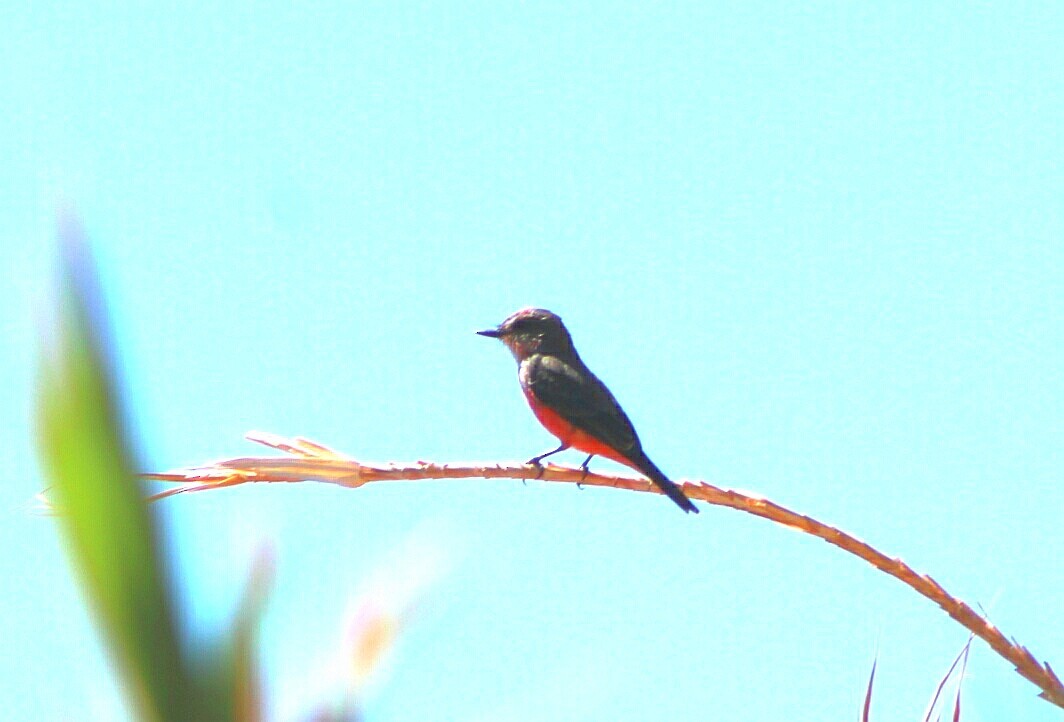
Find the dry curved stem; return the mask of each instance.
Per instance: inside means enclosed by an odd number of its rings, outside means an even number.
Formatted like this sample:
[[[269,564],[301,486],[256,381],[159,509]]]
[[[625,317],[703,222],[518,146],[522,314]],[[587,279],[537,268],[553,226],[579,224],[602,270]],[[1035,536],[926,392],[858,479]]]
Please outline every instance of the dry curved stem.
[[[263,432],[249,432],[247,439],[292,454],[291,458],[247,457],[220,461],[206,466],[142,476],[148,479],[178,482],[177,486],[150,497],[155,500],[176,494],[257,482],[290,482],[319,481],[354,488],[376,481],[408,481],[428,479],[487,478],[536,479],[546,482],[561,482],[655,493],[661,493],[647,479],[584,472],[580,469],[549,464],[541,469],[524,464],[443,464],[420,461],[408,464],[367,464],[308,440],[297,437],[290,439]],[[850,534],[755,495],[721,488],[702,482],[687,482],[679,484],[690,498],[752,514],[819,538],[860,558],[902,582],[939,606],[950,616],[1015,666],[1018,673],[1041,689],[1040,697],[1064,709],[1064,687],[1048,663],[1040,664],[1025,647],[1007,638],[990,622],[962,601],[950,595],[931,576],[919,574],[900,559],[890,557]]]

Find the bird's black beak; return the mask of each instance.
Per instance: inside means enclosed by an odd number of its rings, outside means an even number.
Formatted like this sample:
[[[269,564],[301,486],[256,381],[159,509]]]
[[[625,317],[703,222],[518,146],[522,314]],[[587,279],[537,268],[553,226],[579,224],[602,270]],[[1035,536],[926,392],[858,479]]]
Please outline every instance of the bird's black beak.
[[[476,333],[483,336],[493,338],[499,338],[501,335],[500,331],[496,328],[494,329],[489,329],[478,331]]]

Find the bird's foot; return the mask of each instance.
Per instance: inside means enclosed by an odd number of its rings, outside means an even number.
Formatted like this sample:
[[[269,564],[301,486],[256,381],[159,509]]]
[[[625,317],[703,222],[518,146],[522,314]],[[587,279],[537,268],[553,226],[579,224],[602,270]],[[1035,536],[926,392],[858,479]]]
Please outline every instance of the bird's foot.
[[[539,480],[542,476],[545,470],[545,466],[541,462],[541,457],[534,457],[526,462],[526,465],[537,467],[537,472],[534,478],[535,480]],[[527,480],[522,479],[523,483]]]
[[[577,488],[582,490],[583,488],[582,483],[586,478],[589,473],[589,464],[594,456],[593,454],[588,456],[580,466],[582,473],[580,482],[577,482]]]

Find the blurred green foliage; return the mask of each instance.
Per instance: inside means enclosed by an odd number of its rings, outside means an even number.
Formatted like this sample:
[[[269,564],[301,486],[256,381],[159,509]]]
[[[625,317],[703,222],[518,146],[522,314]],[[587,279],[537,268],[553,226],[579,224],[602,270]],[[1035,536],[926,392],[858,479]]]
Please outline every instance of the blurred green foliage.
[[[38,407],[39,448],[52,487],[50,493],[73,562],[137,718],[144,720],[193,720],[258,719],[259,701],[253,671],[251,645],[261,601],[244,605],[231,638],[197,651],[176,622],[163,539],[138,480],[116,393],[117,384],[108,353],[107,321],[92,260],[77,221],[68,216],[60,220],[60,267],[53,322],[41,360]]]

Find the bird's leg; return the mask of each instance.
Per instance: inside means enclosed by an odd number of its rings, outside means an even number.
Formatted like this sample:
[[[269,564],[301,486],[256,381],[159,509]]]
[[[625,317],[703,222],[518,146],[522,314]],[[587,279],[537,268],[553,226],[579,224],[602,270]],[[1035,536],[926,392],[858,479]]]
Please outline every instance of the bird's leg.
[[[586,477],[589,472],[589,465],[590,461],[594,458],[595,454],[589,454],[587,458],[583,462],[580,466],[583,472],[581,479],[582,482]]]
[[[570,448],[568,444],[562,443],[559,447],[555,449],[535,457],[527,461],[526,464],[535,466],[540,469],[535,478],[538,479],[542,476],[544,469],[541,463],[542,459]]]
[[[586,479],[586,477],[589,472],[589,465],[590,461],[594,458],[595,454],[589,454],[588,456],[580,466],[583,472],[581,478],[581,482]],[[577,484],[578,489],[582,489],[582,485],[579,481]]]

